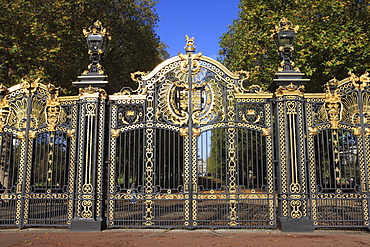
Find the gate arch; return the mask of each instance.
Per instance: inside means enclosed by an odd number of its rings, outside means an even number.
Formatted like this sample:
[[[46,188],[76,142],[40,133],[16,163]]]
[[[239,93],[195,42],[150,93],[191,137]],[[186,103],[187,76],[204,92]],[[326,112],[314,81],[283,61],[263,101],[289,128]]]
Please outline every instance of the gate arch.
[[[218,62],[199,53],[195,54],[192,48],[192,39],[188,39],[187,52],[164,62],[147,74],[140,72],[133,74],[133,79],[137,81],[138,87],[134,92],[126,89],[110,97],[111,125],[109,187],[109,200],[108,226],[113,227],[129,226],[154,227],[185,227],[189,228],[204,227],[262,227],[271,228],[275,226],[275,194],[273,173],[271,127],[271,102],[267,101],[273,95],[263,92],[257,85],[246,90],[242,85],[247,76],[245,72],[232,73]],[[117,191],[112,181],[116,181],[117,171],[121,167],[115,157],[123,136],[142,128],[142,143],[137,152],[143,159],[137,161],[143,172],[140,185]],[[217,141],[224,151],[222,158],[211,154],[215,153]],[[247,162],[251,163],[251,178],[241,174],[248,172],[245,167]],[[127,215],[120,218],[118,212],[122,207],[126,207]],[[137,216],[131,217],[134,211],[140,212]],[[256,142],[255,147],[246,140]],[[124,141],[122,145],[130,145],[128,141]],[[224,164],[221,169],[217,163]],[[129,155],[128,147],[124,152]],[[126,205],[117,207],[118,203]]]

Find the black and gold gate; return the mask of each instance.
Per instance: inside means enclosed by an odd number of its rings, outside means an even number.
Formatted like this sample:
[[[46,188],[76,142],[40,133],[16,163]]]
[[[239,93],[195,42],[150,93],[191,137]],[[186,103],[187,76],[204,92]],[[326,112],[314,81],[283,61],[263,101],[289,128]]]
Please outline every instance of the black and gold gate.
[[[163,62],[149,73],[135,72],[131,78],[139,84],[136,90],[125,88],[115,94],[109,91],[109,85],[99,63],[102,54],[94,43],[90,48],[92,63],[75,85],[80,88],[78,96],[60,97],[58,88],[40,83],[39,79],[29,78],[10,88],[0,87],[0,226],[13,226],[21,228],[29,226],[65,226],[75,230],[97,230],[121,227],[192,228],[276,228],[289,231],[309,231],[320,228],[369,228],[370,152],[370,79],[367,72],[359,77],[353,74],[341,81],[334,79],[327,83],[325,93],[305,93],[304,85],[308,82],[290,60],[291,46],[281,47],[281,66],[267,92],[254,85],[246,87],[247,72],[231,72],[218,62],[195,51],[194,40],[187,37],[186,52]],[[97,20],[92,31],[87,33],[90,42],[97,42],[107,34]],[[284,20],[277,28],[276,35],[295,32]]]
[[[52,85],[44,85],[35,80],[25,80],[20,84],[7,89],[3,85],[0,90],[1,96],[0,110],[1,114],[0,149],[0,184],[0,225],[17,226],[21,228],[28,226],[68,226],[73,217],[74,173],[76,148],[74,135],[77,124],[77,105],[74,100],[69,99],[65,101],[58,98],[59,90]]]
[[[325,96],[317,94],[307,98],[307,121],[308,161],[310,178],[311,206],[311,216],[315,226],[328,228],[339,227],[369,227],[369,156],[368,149],[370,145],[370,100],[369,85],[370,79],[367,72],[359,77],[350,72],[350,77],[340,81],[334,79],[327,83]]]
[[[187,38],[186,53],[165,61],[149,74],[137,73],[132,76],[139,86],[135,92],[124,89],[110,98],[111,129],[110,133],[108,213],[107,218],[109,227],[208,227],[275,227],[275,202],[274,171],[272,157],[271,117],[272,111],[271,102],[267,101],[273,94],[263,93],[259,87],[243,88],[243,81],[247,76],[245,72],[232,73],[216,61],[195,53],[193,39]]]

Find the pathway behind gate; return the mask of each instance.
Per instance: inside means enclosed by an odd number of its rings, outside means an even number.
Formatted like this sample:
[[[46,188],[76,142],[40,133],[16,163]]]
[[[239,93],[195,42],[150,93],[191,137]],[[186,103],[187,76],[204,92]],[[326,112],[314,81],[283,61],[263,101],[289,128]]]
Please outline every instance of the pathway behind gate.
[[[312,233],[288,233],[275,230],[217,230],[213,231],[209,230],[157,230],[133,230],[129,229],[109,230],[98,232],[71,232],[66,229],[26,229],[22,230],[8,229],[0,229],[0,246],[4,247],[13,246],[108,246],[159,247],[163,246],[168,247],[202,247],[247,246],[267,246],[272,247],[279,246],[293,246],[297,247],[320,246],[324,247],[363,246],[370,246],[370,233],[365,231],[316,231]]]

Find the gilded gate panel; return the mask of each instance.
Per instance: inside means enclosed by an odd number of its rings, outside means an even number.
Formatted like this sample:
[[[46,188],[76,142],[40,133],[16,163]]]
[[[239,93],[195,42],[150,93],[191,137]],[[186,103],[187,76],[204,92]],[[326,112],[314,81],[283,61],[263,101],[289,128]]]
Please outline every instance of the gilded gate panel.
[[[0,220],[4,225],[16,225],[21,228],[28,225],[67,226],[72,218],[73,206],[72,195],[74,191],[73,185],[74,175],[74,166],[75,148],[73,130],[76,126],[76,106],[68,101],[62,101],[58,96],[58,89],[51,85],[42,85],[37,79],[29,82],[25,80],[21,84],[3,90],[2,110],[1,155],[1,165],[4,171],[0,176],[0,181],[2,185],[0,189],[2,205]],[[16,214],[11,216],[13,210]]]
[[[365,74],[359,78],[353,74],[340,82],[334,79],[327,83],[326,95],[307,99],[307,106],[308,128],[309,134],[307,138],[310,172],[311,216],[316,227],[334,228],[341,227],[368,227],[369,223],[368,211],[369,211],[367,194],[368,188],[368,181],[367,138],[366,129],[368,125],[369,94],[366,83],[368,79]],[[339,210],[342,214],[336,214]]]

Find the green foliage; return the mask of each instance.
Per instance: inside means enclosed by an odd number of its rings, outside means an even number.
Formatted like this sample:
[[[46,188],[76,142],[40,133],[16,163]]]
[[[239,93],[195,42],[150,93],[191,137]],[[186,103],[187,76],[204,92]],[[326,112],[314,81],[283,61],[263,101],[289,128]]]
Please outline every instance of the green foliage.
[[[85,40],[81,30],[92,25],[95,19],[99,19],[108,30],[112,38],[102,64],[109,76],[109,81],[117,91],[124,86],[134,86],[130,78],[130,73],[140,70],[147,71],[152,69],[164,58],[169,55],[164,51],[165,47],[153,30],[158,20],[154,7],[157,1],[149,0],[123,0],[119,1],[109,0],[45,0],[41,1],[13,0],[0,0],[1,5],[0,14],[0,23],[2,32],[0,34],[0,82],[9,86],[19,83],[20,78],[31,74],[36,74],[46,83],[50,82],[67,89],[67,94],[74,90],[71,83],[86,69],[89,62]]]
[[[293,59],[297,67],[311,79],[305,90],[309,92],[321,92],[325,83],[333,77],[341,79],[347,77],[348,70],[361,73],[370,68],[370,48],[369,44],[370,34],[369,22],[370,10],[368,0],[346,0],[332,1],[310,0],[273,1],[257,0],[241,0],[239,6],[239,16],[222,36],[220,43],[221,49],[220,53],[222,62],[231,69],[236,70],[244,69],[251,72],[250,84],[260,84],[265,87],[270,83],[279,64],[276,47],[271,37],[273,28],[279,23],[281,18],[285,17],[295,25],[301,26],[295,42]]]

